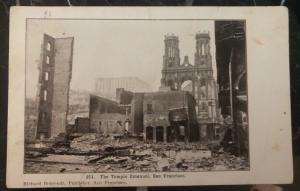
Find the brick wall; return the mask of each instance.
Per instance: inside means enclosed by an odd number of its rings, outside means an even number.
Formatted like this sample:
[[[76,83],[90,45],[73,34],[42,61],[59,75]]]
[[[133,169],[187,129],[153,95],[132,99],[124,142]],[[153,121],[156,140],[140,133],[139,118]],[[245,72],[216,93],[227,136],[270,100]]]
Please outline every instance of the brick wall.
[[[63,38],[54,38],[48,35],[44,34],[44,40],[42,45],[41,64],[39,70],[40,71],[39,78],[39,88],[40,92],[39,94],[38,121],[37,138],[40,138],[40,136],[51,137],[55,137],[61,133],[66,133],[67,118],[68,108],[68,103],[69,89],[72,71],[73,42],[73,37]]]
[[[125,114],[126,112],[124,108],[120,107],[118,103],[98,96],[91,95],[90,98],[90,111],[89,115],[90,121],[90,129],[92,132],[99,133],[103,133],[107,134],[114,133],[123,133],[125,129],[125,122],[127,118]]]

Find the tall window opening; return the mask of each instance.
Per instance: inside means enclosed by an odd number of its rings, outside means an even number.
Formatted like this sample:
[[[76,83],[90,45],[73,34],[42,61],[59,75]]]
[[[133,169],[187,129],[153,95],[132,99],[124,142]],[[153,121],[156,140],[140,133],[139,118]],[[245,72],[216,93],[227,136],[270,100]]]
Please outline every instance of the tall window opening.
[[[49,73],[47,72],[45,72],[45,81],[48,81],[49,77]]]
[[[48,56],[46,56],[46,64],[50,64],[50,57]]]
[[[49,52],[51,49],[51,44],[52,43],[48,42],[46,47]]]
[[[153,113],[153,109],[152,104],[147,104],[147,112],[148,114],[152,114]]]
[[[47,99],[47,90],[44,90],[43,98],[45,102]]]

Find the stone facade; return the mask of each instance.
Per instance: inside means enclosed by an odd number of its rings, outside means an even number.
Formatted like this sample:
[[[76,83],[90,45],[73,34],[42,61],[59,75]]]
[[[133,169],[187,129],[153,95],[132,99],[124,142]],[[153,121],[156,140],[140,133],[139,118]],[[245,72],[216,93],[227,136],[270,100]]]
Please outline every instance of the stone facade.
[[[199,141],[199,130],[197,124],[197,120],[195,108],[195,100],[189,92],[180,91],[135,93],[121,89],[116,89],[117,97],[119,98],[117,102],[108,99],[93,95],[91,95],[90,102],[90,132],[109,134],[120,134],[129,133],[132,135],[144,135],[144,139],[156,142],[163,141]]]
[[[37,138],[41,139],[45,137],[46,138],[50,138],[55,137],[62,133],[66,132],[68,105],[69,90],[72,71],[73,43],[74,40],[73,37],[61,38],[54,38],[46,34],[44,34],[41,53],[41,62],[39,68],[39,88],[38,99],[39,99],[38,108]]]
[[[170,91],[168,92],[160,92],[142,93],[134,94],[132,105],[132,127],[135,132],[143,132],[145,140],[148,140],[156,142],[163,141],[165,142],[170,141],[182,140],[183,141],[195,141],[199,140],[198,134],[197,121],[195,109],[195,101],[193,97],[187,92],[179,91]],[[183,132],[180,137],[179,129],[182,128]],[[180,115],[185,117],[178,118]]]
[[[183,64],[180,63],[179,50],[179,42],[178,37],[173,35],[165,37],[165,52],[163,58],[163,65],[161,83],[161,90],[167,91],[182,90],[182,84],[186,81],[191,81],[191,92],[196,101],[196,110],[198,122],[202,130],[200,135],[204,139],[209,138],[209,139],[213,138],[210,132],[215,132],[215,127],[218,122],[220,117],[219,113],[218,96],[218,87],[213,76],[212,57],[210,53],[210,38],[209,33],[199,33],[195,35],[196,45],[196,51],[194,57],[194,65],[190,64],[188,57],[186,55],[184,58]]]

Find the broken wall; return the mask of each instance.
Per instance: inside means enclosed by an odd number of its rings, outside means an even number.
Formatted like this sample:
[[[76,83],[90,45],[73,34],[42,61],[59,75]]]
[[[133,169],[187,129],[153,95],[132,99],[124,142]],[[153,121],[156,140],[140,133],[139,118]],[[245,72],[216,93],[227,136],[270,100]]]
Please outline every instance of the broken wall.
[[[90,128],[89,127],[90,123],[89,118],[81,118],[79,117],[75,119],[75,128],[76,133],[88,133],[90,132]]]
[[[127,119],[126,112],[124,108],[120,107],[118,103],[98,96],[91,95],[90,98],[90,111],[89,115],[90,121],[90,130],[91,132],[100,133],[123,133],[125,128],[125,122]]]
[[[93,114],[91,117],[90,126],[91,124],[91,131],[96,133],[111,134],[123,134],[125,131],[125,122],[127,118],[126,115],[118,113],[105,113],[101,114],[97,113],[99,114]]]
[[[174,126],[175,124],[180,125],[185,125],[185,134],[186,138],[190,141],[194,141],[198,140],[197,120],[195,106],[195,99],[189,93],[182,91],[171,91],[169,92],[163,92],[145,93],[143,103],[143,112],[144,116],[143,124],[145,134],[147,131],[147,127],[154,127],[154,132],[156,127],[163,127],[164,133],[168,133],[167,127]],[[170,123],[169,115],[170,111],[179,108],[185,108],[187,116],[185,120],[180,121],[177,123]],[[168,134],[163,136],[168,137]]]
[[[134,93],[134,95],[131,104],[131,124],[129,128],[129,132],[133,133],[134,134],[139,134],[143,132],[143,105],[144,93]]]
[[[61,38],[54,38],[44,33],[44,37],[41,49],[41,63],[39,69],[39,97],[37,132],[37,138],[45,137],[46,138],[54,137],[62,133],[66,132],[68,105],[69,90],[72,71],[73,43],[74,39],[73,37]]]

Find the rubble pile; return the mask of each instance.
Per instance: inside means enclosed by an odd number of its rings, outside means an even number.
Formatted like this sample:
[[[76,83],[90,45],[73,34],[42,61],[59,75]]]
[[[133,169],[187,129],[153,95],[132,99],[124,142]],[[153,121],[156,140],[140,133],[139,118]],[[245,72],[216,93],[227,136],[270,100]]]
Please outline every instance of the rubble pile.
[[[25,153],[25,157],[28,158],[34,158],[45,157],[48,155],[46,153],[34,151],[28,151]]]
[[[43,163],[60,163],[77,165],[75,169],[81,171],[85,169],[93,169],[93,172],[131,172],[154,171],[200,171],[245,170],[249,169],[248,159],[244,157],[238,157],[222,151],[224,149],[216,144],[212,145],[206,145],[199,143],[186,143],[182,142],[166,143],[149,143],[135,139],[126,138],[118,138],[95,134],[85,134],[85,135],[75,138],[70,142],[69,147],[52,148],[54,154],[48,155],[36,153],[26,153],[26,157],[32,162]],[[70,157],[60,157],[63,155],[70,155]],[[61,168],[56,171],[60,172]],[[64,170],[61,172],[69,172]]]
[[[95,151],[99,151],[101,148],[101,141],[100,137],[96,134],[85,134],[80,137],[76,138],[75,138],[71,141],[70,146],[71,149],[80,151],[84,152]]]

